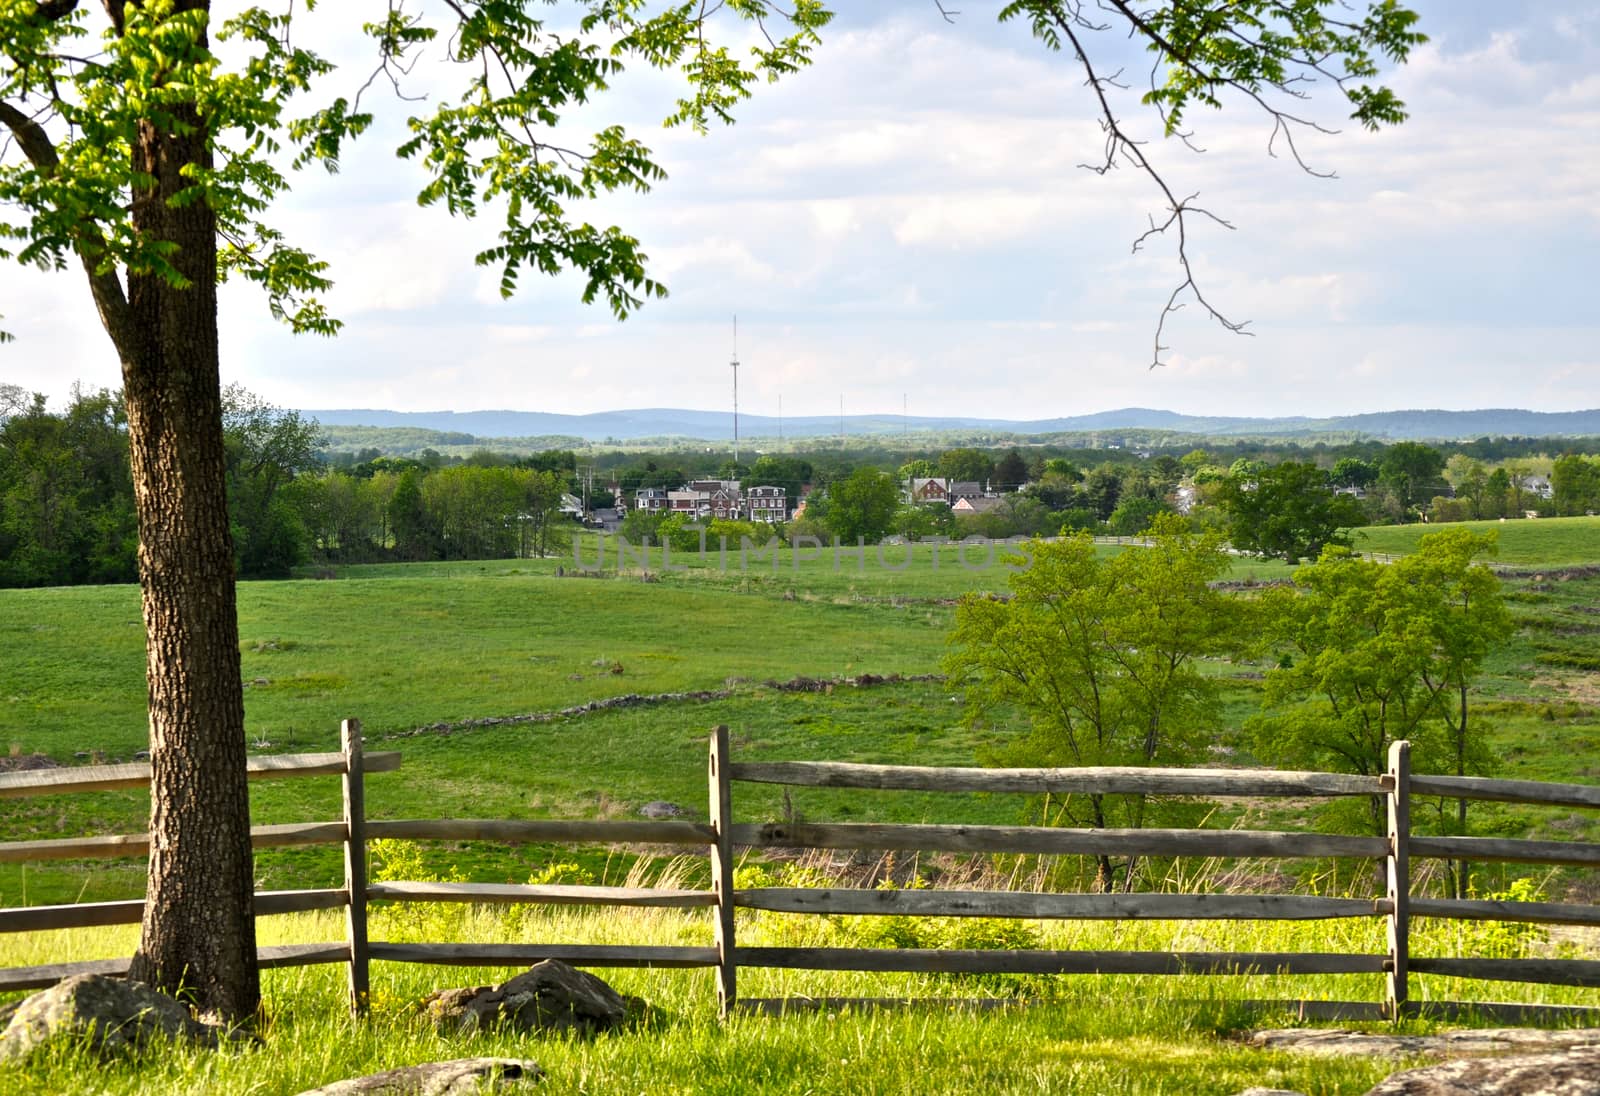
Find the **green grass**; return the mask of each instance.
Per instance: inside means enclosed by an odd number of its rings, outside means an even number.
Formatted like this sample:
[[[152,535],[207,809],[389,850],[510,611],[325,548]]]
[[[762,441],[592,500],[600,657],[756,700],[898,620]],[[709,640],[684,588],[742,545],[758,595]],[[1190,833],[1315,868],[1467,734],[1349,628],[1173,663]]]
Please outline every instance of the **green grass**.
[[[280,749],[329,749],[340,718],[360,717],[370,732],[400,731],[427,724],[553,709],[615,695],[720,688],[731,678],[758,679],[930,671],[944,647],[948,607],[708,595],[709,591],[627,579],[577,580],[484,567],[351,582],[309,580],[240,584],[239,609],[248,735]],[[62,590],[0,590],[0,744],[68,760],[81,751],[125,758],[145,743],[143,640],[136,587],[97,587]]]
[[[925,546],[918,571],[849,573],[815,561],[776,577],[703,566],[681,572],[574,579],[568,559],[342,569],[340,578],[240,586],[248,730],[259,752],[334,748],[339,718],[363,718],[371,749],[400,749],[403,769],[367,781],[372,817],[633,817],[646,800],[667,799],[704,818],[706,730],[726,722],[739,757],[968,764],[1016,729],[1013,720],[968,728],[947,686],[933,681],[795,694],[763,685],[769,679],[936,671],[956,593],[984,587],[986,573],[933,567]],[[1231,1093],[1258,1084],[1325,1093],[1361,1092],[1396,1066],[1382,1060],[1335,1062],[1248,1050],[1226,1038],[1236,1025],[1282,1020],[1241,1016],[1236,1000],[1304,996],[1377,1000],[1377,978],[1084,978],[988,980],[753,971],[740,975],[744,995],[1046,995],[1037,1009],[978,1014],[938,1010],[715,1020],[709,974],[616,971],[615,984],[666,1009],[665,1028],[580,1042],[487,1036],[448,1041],[417,1020],[414,1002],[429,990],[511,973],[377,964],[375,1018],[358,1026],[344,1016],[339,968],[268,972],[267,1046],[214,1054],[177,1051],[95,1069],[96,1085],[111,1093],[287,1092],[412,1061],[483,1053],[537,1057],[551,1074],[546,1091]],[[136,589],[0,591],[0,750],[125,757],[143,745],[143,649]],[[1479,712],[1510,776],[1550,780],[1599,778],[1600,714],[1592,674],[1571,662],[1594,647],[1600,576],[1517,577],[1509,585],[1520,633],[1491,663]],[[508,919],[425,905],[415,922],[380,911],[375,937],[707,943],[705,920],[658,912],[536,914]],[[1038,927],[1052,947],[1379,951],[1378,922],[1331,924],[1087,923]],[[736,817],[1003,823],[1021,820],[1021,797],[854,792],[747,786],[736,792]],[[430,871],[515,882],[569,860],[614,883],[634,869],[638,851],[437,842],[425,852]],[[142,792],[5,800],[0,840],[139,831],[148,807]],[[144,868],[132,860],[0,866],[0,906],[136,896]],[[0,966],[126,954],[133,929],[0,936]],[[312,778],[253,784],[252,817],[257,824],[337,817],[337,781]],[[1473,806],[1474,832],[1568,838],[1600,836],[1587,813]],[[463,727],[462,720],[555,710],[601,697],[697,689],[730,690],[722,699],[610,710],[546,721]],[[256,865],[263,887],[277,889],[336,883],[341,871],[336,849],[263,850]],[[1510,984],[1483,986],[1420,978],[1417,996],[1597,1004],[1595,993]],[[862,919],[764,918],[741,924],[742,940],[837,942]],[[71,1052],[0,1074],[0,1091],[71,1091],[90,1066]],[[262,943],[339,939],[343,927],[332,916],[264,919]],[[1363,866],[1312,866],[1292,884],[1322,893],[1369,893],[1373,880]],[[1230,727],[1254,708],[1259,668],[1217,664]],[[1417,926],[1417,954],[1470,954],[1483,940],[1449,938],[1444,927]],[[1299,804],[1254,819],[1293,827],[1313,821]],[[1208,865],[1177,864],[1169,886],[1194,885]],[[1541,880],[1591,896],[1593,880],[1572,874]],[[927,874],[958,867],[933,859],[915,866]]]
[[[1359,551],[1386,554],[1405,554],[1414,551],[1421,536],[1446,528],[1464,528],[1479,532],[1496,532],[1499,539],[1498,562],[1520,566],[1565,566],[1600,563],[1600,516],[1468,522],[1443,525],[1372,526],[1356,530],[1355,546]]]
[[[77,1091],[88,1076],[104,1094],[285,1093],[414,1062],[482,1055],[535,1058],[547,1072],[546,1092],[791,1093],[1233,1093],[1258,1084],[1322,1094],[1360,1093],[1407,1061],[1379,1058],[1334,1060],[1247,1048],[1233,1037],[1244,1027],[1295,1025],[1288,1013],[1249,1013],[1232,1003],[1240,999],[1377,999],[1377,976],[1287,979],[1251,975],[1144,980],[1125,977],[995,978],[747,970],[740,973],[743,996],[1023,997],[1040,1003],[985,1012],[946,1008],[838,1011],[716,1020],[710,972],[603,971],[620,992],[641,995],[660,1011],[653,1026],[585,1041],[491,1033],[467,1037],[442,1034],[417,1015],[417,1002],[433,989],[503,980],[514,970],[374,964],[372,1014],[365,1022],[352,1021],[344,1009],[343,967],[333,966],[265,973],[264,1042],[218,1053],[169,1048],[104,1065],[69,1047],[22,1066],[0,1067],[0,1090]],[[663,911],[559,911],[518,917],[446,907],[411,907],[405,917],[379,910],[374,916],[373,937],[403,940],[454,932],[467,939],[706,944],[708,919]],[[1037,925],[1047,947],[1188,949],[1212,943],[1265,950],[1341,947],[1362,951],[1382,946],[1376,925],[1341,926],[1334,941],[1325,928],[1285,924],[1244,926],[1203,923]],[[126,951],[133,943],[130,929],[0,938],[0,966],[32,961],[41,953],[73,958]],[[774,914],[740,923],[747,942],[837,942],[850,930],[813,918],[800,930]],[[344,927],[336,914],[263,919],[263,944],[338,940]],[[1483,986],[1448,986],[1418,979],[1419,997],[1464,991],[1482,996]],[[1503,998],[1525,999],[1526,987],[1501,987]],[[1411,1022],[1408,1030],[1433,1030],[1426,1022]]]

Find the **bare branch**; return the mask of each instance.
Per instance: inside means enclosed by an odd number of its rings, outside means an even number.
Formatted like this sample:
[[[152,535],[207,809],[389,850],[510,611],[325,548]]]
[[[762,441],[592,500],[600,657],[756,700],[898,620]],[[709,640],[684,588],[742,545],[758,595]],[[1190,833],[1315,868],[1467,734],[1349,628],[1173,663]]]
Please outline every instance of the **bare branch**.
[[[1212,212],[1193,204],[1195,194],[1180,200],[1143,152],[1141,144],[1128,136],[1121,126],[1107,96],[1106,87],[1115,85],[1112,78],[1098,76],[1075,30],[1083,29],[1082,19],[1060,17],[1059,13],[1054,22],[1070,42],[1086,74],[1086,82],[1099,101],[1106,140],[1105,158],[1099,165],[1082,165],[1102,175],[1114,169],[1120,159],[1131,164],[1151,179],[1167,200],[1168,217],[1161,223],[1151,220],[1151,226],[1134,241],[1133,250],[1137,253],[1151,237],[1175,230],[1177,241],[1177,260],[1184,276],[1169,296],[1157,324],[1151,368],[1162,365],[1161,354],[1169,348],[1161,342],[1168,317],[1185,307],[1179,298],[1187,292],[1221,326],[1236,334],[1254,334],[1244,330],[1249,321],[1232,321],[1212,305],[1198,286],[1187,250],[1188,236],[1187,216],[1192,213],[1199,214],[1228,229],[1234,226]]]

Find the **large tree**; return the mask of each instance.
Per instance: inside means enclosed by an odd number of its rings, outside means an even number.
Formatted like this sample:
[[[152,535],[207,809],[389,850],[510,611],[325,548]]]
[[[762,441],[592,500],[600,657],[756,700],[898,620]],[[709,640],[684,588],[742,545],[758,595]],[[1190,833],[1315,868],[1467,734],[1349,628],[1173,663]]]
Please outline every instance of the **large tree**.
[[[1353,498],[1335,493],[1326,475],[1312,463],[1287,461],[1257,470],[1249,478],[1233,476],[1222,482],[1217,498],[1228,518],[1228,535],[1235,548],[1296,564],[1300,559],[1318,557],[1327,544],[1349,546],[1348,530],[1365,522],[1364,512]]]
[[[47,268],[80,264],[123,373],[140,540],[153,777],[148,903],[133,974],[168,988],[185,987],[201,1005],[235,1017],[253,1013],[258,1001],[243,709],[234,589],[235,557],[228,521],[216,286],[231,274],[262,285],[273,314],[301,331],[331,334],[339,327],[316,297],[328,287],[324,264],[291,243],[266,219],[274,199],[289,187],[286,165],[336,167],[343,145],[370,127],[362,75],[346,81],[347,93],[296,116],[289,105],[318,82],[332,84],[331,65],[290,36],[296,9],[248,8],[217,26],[206,0],[105,0],[98,20],[76,0],[0,3],[0,118],[20,154],[0,164],[0,200],[19,213],[0,225],[0,255]],[[501,271],[501,289],[509,295],[523,269],[586,274],[585,300],[604,297],[619,316],[661,292],[632,236],[570,216],[568,205],[616,188],[646,189],[663,175],[647,148],[614,126],[583,140],[556,129],[562,112],[603,89],[629,58],[686,71],[690,85],[670,120],[701,128],[728,113],[759,76],[776,77],[802,64],[829,14],[813,0],[798,0],[782,31],[741,60],[709,38],[706,18],[679,6],[648,14],[629,0],[590,0],[577,37],[547,29],[536,16],[541,4],[500,0],[449,1],[431,21],[395,2],[365,29],[375,48],[373,83],[399,82],[421,48],[437,41],[462,74],[460,95],[412,116],[402,154],[423,165],[421,200],[469,217],[496,199],[505,221],[497,244],[476,257]],[[766,26],[772,17],[765,2],[731,4],[735,17]],[[211,49],[212,39],[229,40],[240,65],[230,70]]]
[[[18,210],[0,229],[0,253],[46,268],[78,263],[122,367],[140,533],[153,773],[148,907],[134,972],[169,988],[186,981],[201,1004],[239,1016],[257,1005],[243,725],[223,436],[215,285],[230,274],[260,284],[274,314],[298,330],[332,334],[338,326],[316,297],[328,286],[326,265],[288,241],[269,219],[273,201],[289,187],[286,164],[336,166],[344,145],[371,127],[371,88],[402,85],[420,50],[433,47],[459,65],[461,94],[411,106],[410,138],[399,148],[426,176],[418,198],[469,218],[493,205],[505,219],[496,244],[478,255],[510,295],[524,270],[582,272],[585,301],[603,297],[619,316],[664,290],[648,275],[638,241],[617,227],[598,228],[574,213],[573,204],[617,188],[647,189],[663,175],[647,147],[614,125],[583,138],[561,126],[564,113],[598,95],[629,61],[683,70],[689,84],[667,121],[701,128],[726,119],[759,78],[776,78],[802,65],[830,15],[817,0],[795,0],[785,12],[765,0],[652,7],[643,0],[583,0],[578,35],[544,26],[536,0],[445,0],[427,16],[394,0],[361,27],[374,43],[374,71],[344,81],[322,104],[295,115],[291,104],[342,79],[292,33],[297,7],[247,8],[218,25],[206,0],[103,0],[96,17],[78,0],[0,2],[0,121],[12,135],[0,165],[0,201]],[[1072,0],[1017,0],[1001,16],[1026,19],[1047,47],[1068,50],[1085,71],[1108,133],[1105,169],[1124,162],[1150,174],[1164,208],[1152,230],[1175,229],[1184,278],[1167,307],[1193,286],[1184,249],[1186,222],[1203,211],[1168,187],[1110,104],[1113,74],[1096,65],[1085,42],[1130,32],[1155,54],[1148,102],[1169,135],[1181,135],[1190,105],[1217,106],[1230,92],[1267,107],[1276,134],[1293,135],[1307,81],[1330,80],[1364,126],[1404,118],[1395,95],[1372,82],[1380,55],[1401,59],[1417,40],[1413,13],[1384,0],[1357,14],[1333,0],[1243,0],[1225,5],[1102,3],[1098,12]],[[755,45],[742,55],[715,40],[717,16],[758,26]],[[211,39],[232,39],[233,68],[211,51]]]

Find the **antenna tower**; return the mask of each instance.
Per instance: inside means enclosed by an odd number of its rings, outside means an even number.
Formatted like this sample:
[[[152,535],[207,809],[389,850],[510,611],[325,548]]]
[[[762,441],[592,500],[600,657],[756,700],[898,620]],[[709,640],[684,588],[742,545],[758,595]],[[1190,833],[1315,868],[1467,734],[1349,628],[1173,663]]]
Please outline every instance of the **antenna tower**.
[[[739,460],[738,403],[738,391],[737,376],[740,363],[737,354],[737,315],[733,319],[733,331],[734,339],[731,366],[733,373],[733,460],[736,465]]]

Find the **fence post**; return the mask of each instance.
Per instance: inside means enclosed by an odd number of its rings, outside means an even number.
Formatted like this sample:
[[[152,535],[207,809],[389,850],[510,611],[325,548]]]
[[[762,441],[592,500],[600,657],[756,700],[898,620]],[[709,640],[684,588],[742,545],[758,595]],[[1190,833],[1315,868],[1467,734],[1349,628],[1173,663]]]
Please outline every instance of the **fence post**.
[[[343,780],[343,805],[346,836],[344,851],[347,937],[349,949],[349,986],[351,1011],[357,1015],[365,1014],[369,1004],[369,961],[367,923],[367,885],[363,758],[360,720],[343,720],[341,734],[345,765]]]
[[[1409,913],[1410,881],[1408,848],[1410,824],[1410,743],[1401,739],[1390,746],[1388,775],[1393,785],[1387,796],[1387,811],[1389,852],[1386,861],[1386,893],[1391,906],[1387,921],[1388,967],[1387,977],[1387,1008],[1391,1019],[1397,1019],[1408,1012]]]
[[[728,771],[729,735],[727,725],[717,725],[711,734],[709,760],[709,822],[714,834],[710,849],[710,862],[713,890],[716,898],[715,943],[717,962],[719,1016],[727,1018],[736,1000],[736,976],[731,834],[731,787]]]

